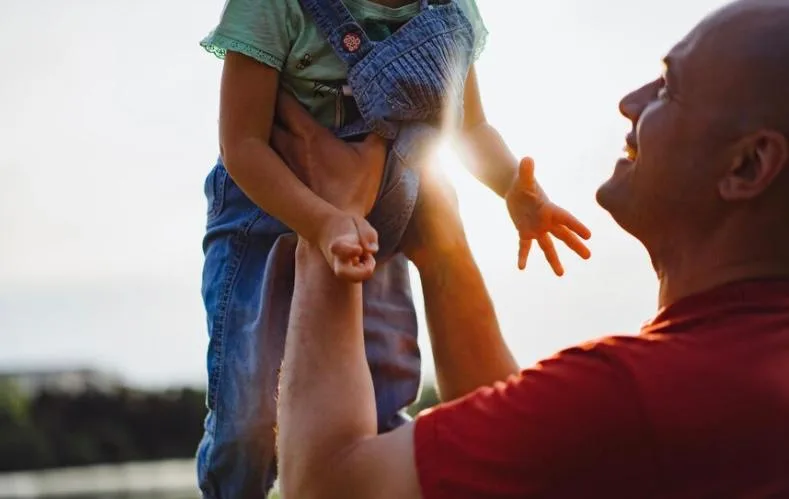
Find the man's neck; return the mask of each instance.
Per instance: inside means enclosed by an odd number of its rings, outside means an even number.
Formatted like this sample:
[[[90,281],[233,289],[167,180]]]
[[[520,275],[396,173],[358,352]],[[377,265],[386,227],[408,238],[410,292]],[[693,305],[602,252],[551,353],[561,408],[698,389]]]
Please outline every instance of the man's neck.
[[[743,281],[776,278],[789,278],[789,263],[785,258],[782,260],[732,263],[718,268],[711,267],[699,269],[694,272],[675,272],[667,271],[659,273],[659,295],[658,302],[659,308],[664,308],[686,297],[705,292],[726,284]]]
[[[674,244],[672,249],[661,255],[653,255],[653,261],[659,280],[659,293],[658,302],[659,308],[664,308],[686,297],[701,293],[729,283],[750,280],[777,278],[789,278],[789,244],[779,244],[775,241],[760,241],[756,238],[740,237],[733,240],[720,233],[705,238],[696,244]],[[684,248],[681,253],[676,252],[677,247]]]

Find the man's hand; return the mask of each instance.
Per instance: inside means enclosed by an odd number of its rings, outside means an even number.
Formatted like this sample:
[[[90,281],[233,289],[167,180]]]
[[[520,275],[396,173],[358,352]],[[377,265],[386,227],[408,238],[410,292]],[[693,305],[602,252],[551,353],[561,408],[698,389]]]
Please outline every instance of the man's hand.
[[[444,259],[458,250],[467,248],[467,241],[458,209],[458,200],[457,195],[448,178],[435,165],[435,157],[428,158],[421,170],[419,197],[413,214],[402,240],[401,247],[403,252],[421,271],[432,263]]]
[[[518,175],[506,195],[506,202],[512,219],[519,233],[520,239],[518,266],[522,271],[525,267],[532,243],[535,238],[557,276],[561,276],[564,272],[552,240],[551,235],[562,241],[572,250],[585,259],[590,258],[590,252],[580,238],[587,239],[592,235],[589,229],[564,209],[551,202],[536,182],[534,175],[534,161],[530,158],[524,158],[520,163]]]
[[[384,140],[372,133],[362,143],[347,143],[335,137],[312,117],[291,94],[281,91],[277,105],[277,117],[282,125],[275,124],[272,130],[271,144],[281,157],[314,192],[339,209],[341,213],[321,222],[318,241],[311,241],[317,244],[337,276],[354,281],[365,280],[371,276],[375,267],[374,255],[378,249],[378,234],[364,218],[372,208],[380,188],[387,151]]]

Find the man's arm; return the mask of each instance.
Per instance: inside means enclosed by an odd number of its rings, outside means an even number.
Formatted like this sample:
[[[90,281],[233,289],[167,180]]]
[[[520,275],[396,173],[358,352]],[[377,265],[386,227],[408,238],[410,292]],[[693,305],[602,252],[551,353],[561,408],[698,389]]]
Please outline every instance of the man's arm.
[[[297,251],[295,285],[280,388],[278,444],[282,487],[287,497],[420,498],[412,423],[385,435],[377,436],[375,399],[363,341],[361,286],[335,279],[317,250],[302,241]],[[456,397],[517,372],[517,367],[501,337],[491,303],[480,274],[466,245],[451,187],[432,177],[426,177],[423,186],[423,195],[409,231],[409,252],[422,274],[438,368],[440,389],[445,397]],[[317,179],[313,184],[319,191],[321,182]]]
[[[524,373],[418,416],[416,421],[384,435],[376,435],[375,406],[370,375],[364,358],[360,285],[339,280],[330,273],[319,252],[302,244],[297,251],[297,276],[292,321],[287,338],[280,395],[278,444],[283,496],[296,498],[457,499],[495,496],[503,498],[600,496],[613,492],[633,498],[650,489],[652,456],[646,437],[637,394],[627,372],[617,358],[628,347],[612,341],[569,350]],[[630,337],[623,342],[640,342]]]
[[[418,203],[403,241],[403,250],[419,271],[439,390],[442,400],[452,400],[479,388],[505,379],[520,370],[502,336],[493,305],[480,272],[468,246],[458,209],[456,195],[450,183],[439,170],[426,166],[423,170]]]
[[[467,246],[443,258],[436,258],[432,264],[417,266],[422,284],[427,321],[436,371],[438,389],[441,399],[445,401],[459,398],[481,387],[491,385],[517,373],[519,368],[501,334],[494,308],[479,270]]]
[[[377,438],[376,408],[371,377],[364,350],[362,323],[361,285],[339,280],[333,276],[319,251],[301,241],[297,250],[295,286],[280,385],[278,447],[283,496],[302,499],[319,498],[420,498],[413,455],[413,430],[411,424]]]
[[[301,498],[415,498],[419,497],[414,460],[412,429],[410,425],[377,438],[377,416],[371,376],[366,360],[363,335],[361,285],[336,279],[317,248],[301,238],[296,251],[296,271],[290,319],[281,374],[278,410],[278,446],[281,484],[285,497]],[[371,208],[380,185],[386,151],[385,143],[372,137],[361,143],[345,144],[319,125],[290,97],[281,95],[278,110],[286,130],[276,126],[271,141],[288,163],[304,172],[315,192],[338,208],[354,216],[363,217]],[[365,231],[372,228],[359,225],[360,239],[369,238]],[[325,158],[333,158],[328,164],[317,164]]]

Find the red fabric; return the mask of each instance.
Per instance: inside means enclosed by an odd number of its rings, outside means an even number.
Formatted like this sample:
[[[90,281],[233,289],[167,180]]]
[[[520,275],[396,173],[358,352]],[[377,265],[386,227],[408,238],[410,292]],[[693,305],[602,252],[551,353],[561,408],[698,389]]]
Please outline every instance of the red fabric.
[[[417,419],[415,433],[416,461],[424,499],[503,498],[789,498],[789,281],[756,281],[730,285],[680,301],[662,312],[635,337],[614,337],[564,351],[511,379],[424,414]]]

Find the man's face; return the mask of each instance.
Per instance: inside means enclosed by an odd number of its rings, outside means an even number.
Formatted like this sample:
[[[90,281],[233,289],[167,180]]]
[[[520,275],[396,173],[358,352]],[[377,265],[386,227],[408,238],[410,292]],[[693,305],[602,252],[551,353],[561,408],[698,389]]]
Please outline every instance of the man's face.
[[[699,229],[708,223],[717,201],[714,170],[725,161],[722,152],[728,140],[724,116],[720,112],[721,89],[716,87],[720,78],[719,65],[710,49],[710,37],[703,22],[671,51],[665,59],[665,71],[660,77],[624,97],[620,103],[620,111],[633,125],[626,139],[626,156],[618,161],[611,177],[598,189],[597,202],[611,214],[617,223],[637,238],[651,251],[673,242],[667,237]]]

